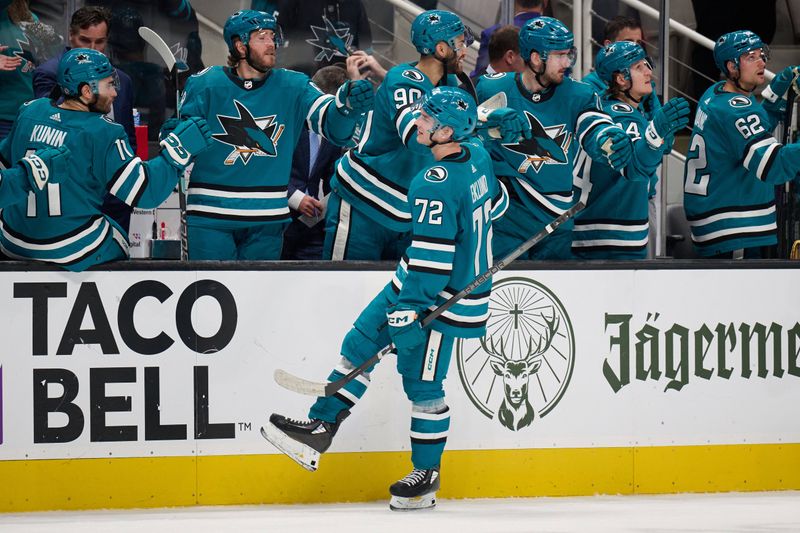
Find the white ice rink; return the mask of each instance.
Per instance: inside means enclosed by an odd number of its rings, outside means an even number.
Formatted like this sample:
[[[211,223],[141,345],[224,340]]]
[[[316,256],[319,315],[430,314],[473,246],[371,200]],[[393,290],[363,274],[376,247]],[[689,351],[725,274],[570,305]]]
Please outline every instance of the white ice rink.
[[[635,532],[658,533],[689,532],[759,533],[800,532],[800,492],[643,496],[607,496],[572,498],[441,500],[435,510],[399,513],[389,511],[386,503],[271,506],[207,507],[125,511],[55,512],[0,515],[0,532],[5,533],[23,532],[62,533],[190,532],[194,533],[243,532],[347,532],[459,533],[474,532],[554,532]]]

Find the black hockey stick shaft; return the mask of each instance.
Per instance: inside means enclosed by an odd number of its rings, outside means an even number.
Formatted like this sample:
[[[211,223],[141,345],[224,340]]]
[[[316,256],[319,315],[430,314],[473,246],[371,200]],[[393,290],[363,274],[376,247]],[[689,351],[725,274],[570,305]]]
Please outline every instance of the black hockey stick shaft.
[[[583,203],[579,201],[510,253],[505,257],[495,263],[491,268],[474,279],[470,284],[425,316],[421,322],[421,326],[425,327],[447,310],[517,258],[552,233],[561,225],[585,207]],[[337,380],[324,385],[324,396],[331,396],[346,385],[377,363],[393,349],[391,344],[352,370],[348,374]],[[316,389],[306,388],[308,392]]]

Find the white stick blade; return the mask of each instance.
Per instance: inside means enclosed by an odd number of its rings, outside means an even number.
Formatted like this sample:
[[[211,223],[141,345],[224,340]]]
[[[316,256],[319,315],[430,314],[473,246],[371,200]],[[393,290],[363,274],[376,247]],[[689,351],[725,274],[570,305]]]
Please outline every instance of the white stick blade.
[[[166,65],[168,70],[172,71],[176,61],[173,53],[169,47],[158,34],[148,27],[142,25],[138,30],[140,37],[146,41],[151,46],[155,49]]]
[[[306,380],[293,375],[281,369],[276,369],[274,373],[274,380],[282,387],[288,390],[298,393],[313,396],[325,396],[325,383],[319,383]]]

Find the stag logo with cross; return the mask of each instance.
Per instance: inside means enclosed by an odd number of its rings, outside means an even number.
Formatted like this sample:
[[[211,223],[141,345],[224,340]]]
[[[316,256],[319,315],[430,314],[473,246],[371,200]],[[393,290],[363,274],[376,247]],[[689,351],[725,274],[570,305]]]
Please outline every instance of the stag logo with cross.
[[[494,282],[490,301],[486,335],[479,339],[461,339],[456,352],[460,378],[465,390],[475,406],[488,418],[495,419],[505,428],[515,431],[531,426],[536,419],[545,416],[554,409],[568,387],[574,364],[575,343],[573,330],[568,314],[558,298],[545,286],[529,278],[511,277]]]

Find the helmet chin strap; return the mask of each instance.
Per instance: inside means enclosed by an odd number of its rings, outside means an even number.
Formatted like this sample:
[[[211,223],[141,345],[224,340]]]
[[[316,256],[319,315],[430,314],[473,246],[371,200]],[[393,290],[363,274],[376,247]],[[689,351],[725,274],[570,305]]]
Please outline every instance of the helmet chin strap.
[[[541,76],[543,76],[546,70],[547,64],[546,60],[542,60],[543,68],[537,72],[533,67],[532,63],[530,60],[526,62],[528,68],[533,74],[535,79],[539,85],[545,89],[549,88],[551,84],[547,84],[542,80]]]
[[[732,81],[735,86],[740,90],[749,93],[751,93],[755,90],[756,86],[754,86],[751,88],[747,88],[743,87],[739,82],[740,78],[738,75],[735,77],[731,76],[730,75],[728,79]]]
[[[249,44],[245,45],[246,53],[244,58],[248,65],[255,70],[262,74],[266,74],[270,71],[271,67],[265,67],[263,68],[255,65],[251,58],[250,49]]]
[[[630,83],[627,89],[623,90],[623,94],[629,99],[635,103],[638,104],[642,102],[643,98],[643,97],[638,98],[633,97],[631,93],[630,92],[632,88],[632,79],[628,79]]]

